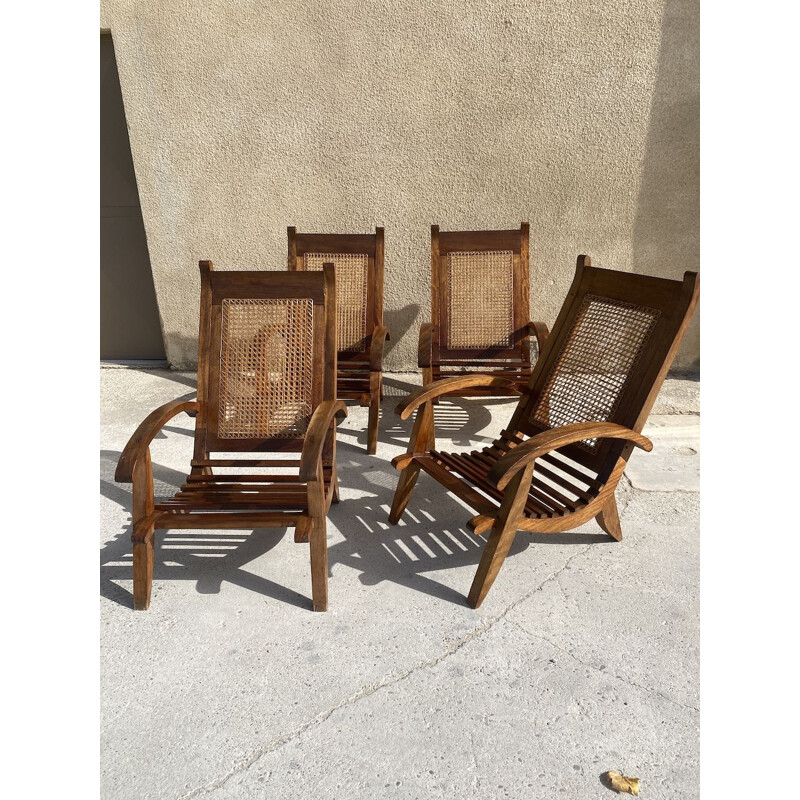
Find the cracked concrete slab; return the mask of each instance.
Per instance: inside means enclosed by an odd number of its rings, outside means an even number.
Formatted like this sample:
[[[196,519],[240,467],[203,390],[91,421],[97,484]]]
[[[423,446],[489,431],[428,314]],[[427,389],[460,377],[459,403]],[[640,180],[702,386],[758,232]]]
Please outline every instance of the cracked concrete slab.
[[[648,797],[695,797],[697,777],[698,715],[624,681],[585,666],[543,640],[526,634],[505,618],[434,666],[417,669],[404,681],[394,683],[360,701],[338,708],[320,726],[313,726],[195,796],[224,800],[258,797],[305,798],[313,786],[314,796],[353,798],[396,797],[417,799],[467,797],[485,798],[570,797],[586,798],[606,796],[599,776],[611,765],[622,765],[631,774],[640,775]]]
[[[103,370],[101,376],[101,559],[102,797],[132,798],[345,796],[450,797],[551,796],[562,789],[576,797],[606,796],[597,776],[607,768],[621,768],[641,777],[649,797],[697,796],[697,635],[698,499],[694,491],[641,491],[632,478],[618,490],[625,540],[612,544],[593,522],[570,534],[537,538],[520,534],[491,593],[477,613],[463,602],[484,544],[463,527],[471,512],[423,475],[403,525],[390,527],[385,515],[397,477],[388,460],[405,448],[411,423],[400,423],[390,410],[412,382],[410,376],[388,375],[378,456],[364,453],[366,410],[353,406],[339,433],[342,503],[331,510],[329,529],[331,611],[311,613],[308,550],[281,531],[179,531],[159,533],[151,610],[131,612],[130,492],[112,481],[116,459],[132,430],[159,403],[193,393],[193,375],[166,371]],[[498,433],[513,412],[513,402],[457,400],[437,408],[438,435],[454,447],[478,446]],[[173,420],[152,447],[157,493],[167,494],[183,479],[190,456],[193,421],[184,415]],[[662,395],[668,408],[673,386],[688,394],[684,382],[668,382]],[[656,456],[637,452],[630,464]]]

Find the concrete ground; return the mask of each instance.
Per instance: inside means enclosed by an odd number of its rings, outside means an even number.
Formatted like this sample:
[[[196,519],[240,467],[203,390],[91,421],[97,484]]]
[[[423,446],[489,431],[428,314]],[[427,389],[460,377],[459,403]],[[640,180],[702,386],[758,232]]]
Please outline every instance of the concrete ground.
[[[101,542],[102,797],[112,800],[155,798],[338,798],[600,798],[613,796],[599,778],[609,768],[640,778],[644,799],[699,796],[699,383],[688,380],[667,381],[645,432],[656,444],[652,453],[635,452],[617,494],[625,539],[615,544],[592,522],[571,533],[545,537],[520,533],[487,601],[475,612],[464,602],[484,544],[463,527],[472,513],[423,473],[403,523],[390,528],[386,512],[398,477],[388,461],[406,448],[411,424],[393,415],[396,399],[408,391],[415,377],[389,374],[377,456],[365,455],[366,410],[353,405],[338,434],[342,501],[329,515],[330,612],[311,612],[309,552],[283,530],[159,532],[151,610],[131,611],[130,486],[114,484],[115,461],[131,433],[151,409],[172,398],[193,396],[193,374],[105,368],[102,373]],[[437,409],[439,447],[470,450],[490,441],[510,419],[514,401],[454,400]],[[151,445],[158,494],[167,495],[184,479],[191,455],[193,420],[182,414]]]

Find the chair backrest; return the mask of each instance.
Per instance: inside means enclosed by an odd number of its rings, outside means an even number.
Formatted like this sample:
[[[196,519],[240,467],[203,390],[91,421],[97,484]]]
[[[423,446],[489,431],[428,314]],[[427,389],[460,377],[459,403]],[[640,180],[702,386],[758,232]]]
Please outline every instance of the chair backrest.
[[[589,421],[610,421],[641,432],[668,370],[671,365],[698,299],[699,279],[697,273],[686,272],[682,281],[672,280],[591,267],[589,257],[579,256],[574,281],[511,422],[510,429],[529,436],[554,427]],[[601,472],[610,468],[627,445],[615,440],[586,440],[562,452],[587,468]]]
[[[524,221],[518,230],[442,232],[436,224],[431,227],[432,320],[434,329],[434,359],[518,358],[530,319],[529,296],[529,225]]]
[[[339,351],[343,360],[364,360],[368,353],[374,328],[383,324],[384,243],[384,229],[377,226],[375,234],[332,234],[298,233],[295,227],[288,227],[288,266],[291,271],[311,271],[321,269],[323,263],[333,263],[336,271],[338,332]]]
[[[211,261],[201,261],[201,302],[198,367],[198,412],[195,437],[195,458],[204,458],[208,452],[264,451],[300,451],[312,413],[321,401],[336,398],[336,344],[334,271],[330,265],[322,272],[302,274],[270,271],[214,271]]]

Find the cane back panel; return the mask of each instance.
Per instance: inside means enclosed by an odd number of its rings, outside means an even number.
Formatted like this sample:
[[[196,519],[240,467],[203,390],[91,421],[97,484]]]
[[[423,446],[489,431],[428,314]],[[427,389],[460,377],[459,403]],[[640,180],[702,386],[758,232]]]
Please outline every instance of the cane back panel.
[[[216,451],[300,449],[313,412],[320,401],[334,396],[326,376],[326,358],[335,364],[334,337],[326,334],[328,291],[325,284],[325,275],[320,273],[294,274],[275,272],[224,272],[204,274],[203,297],[204,317],[201,321],[201,347],[198,381],[198,397],[204,396],[204,425],[206,432],[206,450]]]
[[[545,351],[531,378],[528,395],[521,400],[523,407],[517,417],[520,430],[530,435],[549,429],[580,422],[614,422],[640,431],[649,410],[646,406],[658,375],[677,339],[681,335],[690,297],[683,282],[587,267],[579,270],[580,280],[573,288],[557,321]],[[587,466],[597,467],[612,449],[621,450],[621,443],[591,439],[569,448],[571,456]]]
[[[446,334],[446,348],[451,349],[480,349],[508,348],[513,346],[514,321],[513,310],[513,251],[489,251],[485,252],[453,252],[446,255],[446,272],[449,322]]]
[[[313,365],[313,302],[309,299],[222,299],[222,310],[219,379],[219,401],[217,434],[220,439],[243,438],[288,438],[304,436],[312,413]]]
[[[432,291],[435,337],[434,359],[443,358],[469,361],[476,358],[504,358],[519,359],[529,317],[528,259],[528,225],[524,224],[519,230],[440,232],[435,225],[432,229]]]
[[[336,280],[338,350],[341,355],[340,361],[361,362],[367,360],[373,330],[383,322],[383,228],[376,228],[376,234],[331,234],[297,233],[294,228],[288,228],[289,270],[312,271],[321,269],[324,263],[334,263]]]
[[[353,254],[337,253],[333,254],[313,253],[305,253],[304,258],[304,270],[321,270],[324,263],[333,263],[335,268],[337,291],[338,350],[344,352],[364,352],[367,348],[367,337],[372,332],[367,330],[367,306],[369,263],[368,254]]]

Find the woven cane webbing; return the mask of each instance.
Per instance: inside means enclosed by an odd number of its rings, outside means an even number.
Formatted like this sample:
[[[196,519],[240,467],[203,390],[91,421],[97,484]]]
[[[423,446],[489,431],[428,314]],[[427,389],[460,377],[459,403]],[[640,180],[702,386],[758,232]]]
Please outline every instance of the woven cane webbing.
[[[338,351],[360,352],[366,350],[368,256],[364,254],[330,254],[306,253],[304,257],[306,270],[322,270],[323,263],[333,263],[335,268],[336,288]]]
[[[660,315],[661,311],[591,295],[586,295],[547,383],[530,416],[532,422],[551,428],[574,423],[612,421],[633,369],[639,360],[651,333]],[[597,439],[583,441],[580,446],[593,452],[597,449]]]
[[[489,252],[453,252],[446,255],[449,304],[448,347],[452,349],[466,349],[507,348],[512,346],[513,322],[513,251],[493,251]]]
[[[304,436],[312,413],[313,346],[313,303],[311,299],[223,299],[222,304],[218,438],[291,438]]]

